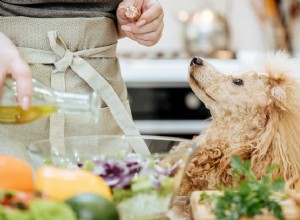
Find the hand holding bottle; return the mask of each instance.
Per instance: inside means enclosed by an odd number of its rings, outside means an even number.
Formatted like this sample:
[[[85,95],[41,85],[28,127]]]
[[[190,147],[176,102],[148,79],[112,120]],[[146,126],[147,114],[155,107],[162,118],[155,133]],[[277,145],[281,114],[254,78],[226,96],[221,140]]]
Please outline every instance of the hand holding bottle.
[[[47,117],[56,112],[66,114],[89,114],[94,118],[96,123],[99,121],[99,116],[101,104],[100,94],[95,91],[91,93],[82,93],[84,94],[57,91],[45,85],[39,81],[33,78],[31,79],[32,89],[32,102],[30,108],[25,111],[20,107],[16,101],[16,82],[8,76],[4,81],[3,88],[2,101],[0,107],[0,124],[22,124],[31,122],[42,118]]]
[[[23,59],[20,54],[17,48],[7,36],[0,32],[0,96],[2,96],[2,89],[6,76],[10,75],[14,79],[16,80],[17,88],[17,97],[19,105],[25,110],[29,109],[31,101],[32,93],[32,78],[29,66]]]

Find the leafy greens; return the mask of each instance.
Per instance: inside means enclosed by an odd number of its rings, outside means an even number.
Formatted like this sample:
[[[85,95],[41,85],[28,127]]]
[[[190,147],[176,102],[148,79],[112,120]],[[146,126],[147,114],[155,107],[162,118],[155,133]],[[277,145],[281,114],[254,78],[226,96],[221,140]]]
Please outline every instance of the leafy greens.
[[[284,181],[280,179],[271,180],[272,173],[277,167],[275,164],[267,168],[266,175],[259,179],[256,178],[251,169],[251,164],[248,160],[243,163],[239,157],[235,156],[232,159],[231,165],[232,169],[230,173],[233,175],[234,179],[233,187],[230,189],[225,189],[223,195],[213,195],[201,194],[199,201],[199,203],[208,202],[214,203],[213,212],[218,220],[238,220],[241,216],[252,217],[263,214],[266,210],[280,220],[284,220],[282,209],[278,201],[280,196],[283,196]]]

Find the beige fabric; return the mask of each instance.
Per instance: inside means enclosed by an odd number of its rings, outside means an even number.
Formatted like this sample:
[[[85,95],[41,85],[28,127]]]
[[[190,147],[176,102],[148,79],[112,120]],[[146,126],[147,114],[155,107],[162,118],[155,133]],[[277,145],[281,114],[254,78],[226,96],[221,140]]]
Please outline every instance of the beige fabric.
[[[48,85],[60,91],[79,92],[89,92],[93,90],[98,90],[102,96],[103,102],[103,107],[100,111],[100,123],[96,124],[93,119],[87,116],[69,115],[65,116],[60,114],[56,114],[47,119],[40,120],[31,124],[14,126],[8,125],[0,125],[0,153],[3,153],[19,157],[23,159],[27,158],[25,147],[36,140],[49,138],[53,139],[65,136],[103,134],[121,134],[123,129],[126,134],[138,135],[139,133],[133,124],[127,99],[125,84],[120,74],[118,61],[115,55],[115,47],[117,40],[117,34],[113,20],[106,18],[72,18],[42,19],[19,17],[0,17],[0,30],[7,34],[21,50],[25,57],[31,65],[33,76]]]

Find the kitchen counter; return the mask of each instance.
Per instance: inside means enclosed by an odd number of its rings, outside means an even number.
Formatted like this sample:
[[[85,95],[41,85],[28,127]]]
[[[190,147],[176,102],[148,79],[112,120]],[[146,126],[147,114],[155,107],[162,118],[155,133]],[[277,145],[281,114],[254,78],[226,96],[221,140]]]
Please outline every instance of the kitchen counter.
[[[135,120],[135,123],[138,129],[144,134],[157,134],[157,133],[165,135],[171,134],[174,135],[189,135],[193,134],[198,135],[201,131],[209,126],[211,122],[210,120]]]

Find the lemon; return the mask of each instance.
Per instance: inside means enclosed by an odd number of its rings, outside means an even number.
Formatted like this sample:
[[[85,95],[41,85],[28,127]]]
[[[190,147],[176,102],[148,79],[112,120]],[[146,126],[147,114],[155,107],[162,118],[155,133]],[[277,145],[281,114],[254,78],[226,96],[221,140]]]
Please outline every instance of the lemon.
[[[117,210],[116,205],[112,202],[101,196],[94,194],[79,194],[65,201],[68,205],[70,205],[77,216],[77,219],[82,220],[116,220],[120,219],[119,214]]]
[[[45,165],[37,170],[36,176],[36,180],[35,184],[36,186],[36,190],[39,191],[47,196],[52,199],[63,201],[74,196],[78,194],[85,193],[91,193],[99,195],[104,197],[109,200],[112,200],[112,195],[111,190],[102,178],[89,171],[83,170],[70,170],[56,167],[49,165]]]

